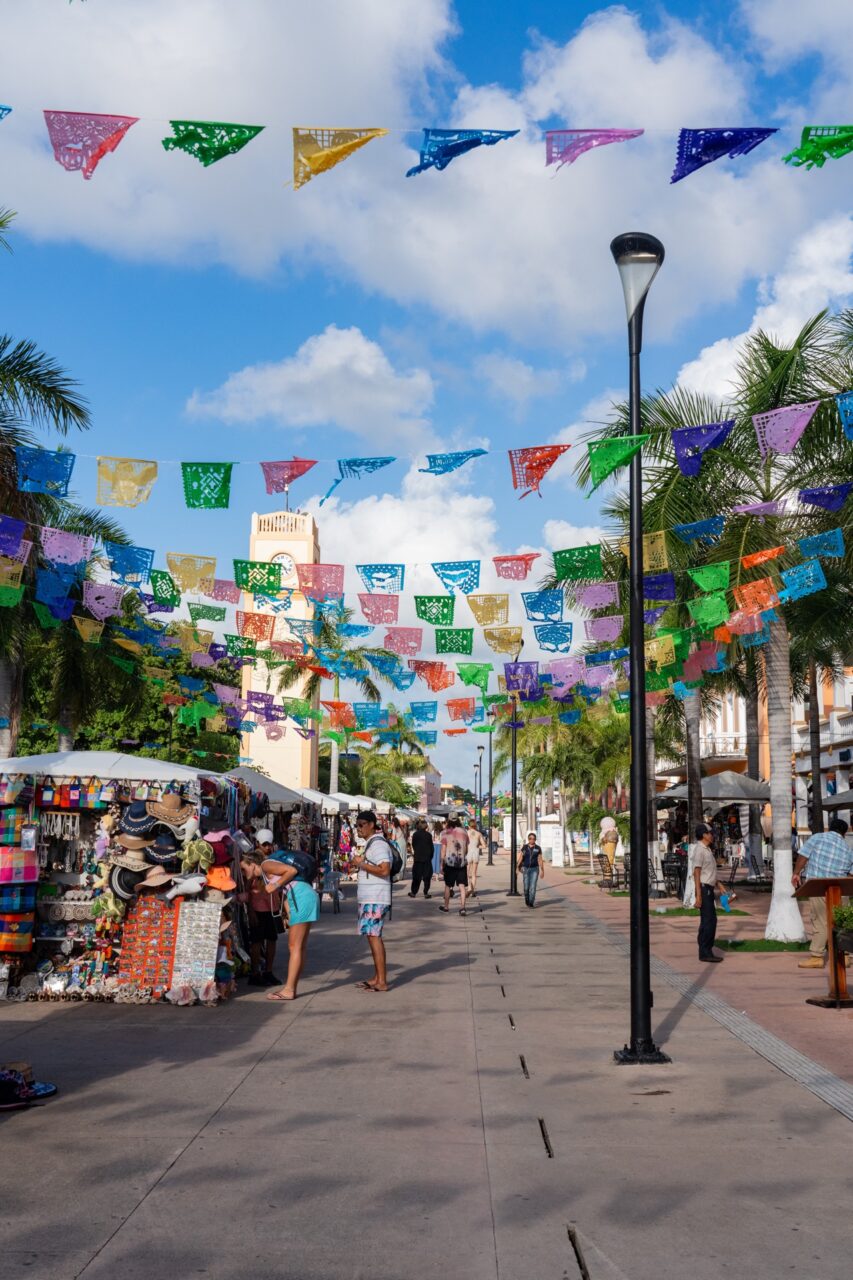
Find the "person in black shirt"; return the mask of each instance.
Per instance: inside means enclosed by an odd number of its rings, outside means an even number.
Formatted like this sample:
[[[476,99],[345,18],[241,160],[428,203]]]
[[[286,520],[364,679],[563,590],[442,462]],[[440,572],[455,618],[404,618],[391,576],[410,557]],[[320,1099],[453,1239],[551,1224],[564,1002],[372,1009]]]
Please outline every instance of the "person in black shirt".
[[[425,898],[432,897],[429,891],[433,870],[433,857],[434,851],[433,840],[427,826],[426,818],[419,818],[411,839],[413,859],[412,866],[412,879],[409,897],[416,897],[422,883]]]
[[[527,842],[522,848],[517,867],[522,870],[525,902],[529,908],[534,908],[537,885],[540,875],[544,875],[544,864],[541,847],[536,843],[536,832],[528,832]]]

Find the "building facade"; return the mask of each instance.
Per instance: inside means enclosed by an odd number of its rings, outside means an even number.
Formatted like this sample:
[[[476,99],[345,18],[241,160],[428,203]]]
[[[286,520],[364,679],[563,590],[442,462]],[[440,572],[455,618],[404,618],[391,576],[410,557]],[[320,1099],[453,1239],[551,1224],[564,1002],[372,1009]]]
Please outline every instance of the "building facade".
[[[418,791],[418,811],[424,813],[442,803],[442,788],[440,771],[431,766],[419,774],[405,777],[404,781]]]

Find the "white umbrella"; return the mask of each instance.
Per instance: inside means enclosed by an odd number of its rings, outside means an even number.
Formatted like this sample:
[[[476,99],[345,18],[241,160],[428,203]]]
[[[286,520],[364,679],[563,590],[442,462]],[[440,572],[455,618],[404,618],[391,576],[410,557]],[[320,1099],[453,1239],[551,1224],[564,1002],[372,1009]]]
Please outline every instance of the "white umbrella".
[[[216,773],[208,769],[197,768],[154,759],[107,751],[66,751],[10,758],[0,760],[0,774],[13,775],[40,775],[55,779],[94,778],[135,782],[183,782],[197,781],[202,777],[218,777]]]

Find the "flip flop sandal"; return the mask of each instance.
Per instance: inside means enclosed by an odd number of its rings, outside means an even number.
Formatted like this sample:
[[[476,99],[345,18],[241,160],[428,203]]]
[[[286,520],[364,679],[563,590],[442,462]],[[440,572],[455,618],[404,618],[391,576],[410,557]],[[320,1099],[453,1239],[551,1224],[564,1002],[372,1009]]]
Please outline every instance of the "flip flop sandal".
[[[48,1082],[34,1082],[29,1087],[30,1097],[34,1099],[42,1099],[54,1096],[58,1091],[58,1086]]]
[[[276,1002],[289,1003],[296,999],[296,996],[288,996],[277,993],[270,992],[265,997],[267,1001]]]
[[[459,914],[462,916],[467,916],[468,913],[466,908],[461,908]]]
[[[369,991],[375,991],[376,988],[370,983],[366,981],[355,983],[356,989],[360,990]]]

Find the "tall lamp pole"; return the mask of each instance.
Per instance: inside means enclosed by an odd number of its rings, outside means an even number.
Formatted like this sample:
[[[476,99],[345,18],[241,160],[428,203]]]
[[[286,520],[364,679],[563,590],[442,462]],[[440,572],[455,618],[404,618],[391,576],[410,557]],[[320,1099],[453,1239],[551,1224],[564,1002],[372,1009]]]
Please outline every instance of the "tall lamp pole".
[[[511,829],[510,852],[510,882],[508,896],[518,896],[517,875],[517,733],[518,723],[516,719],[517,711],[517,702],[514,696],[512,702],[511,741]]]
[[[494,822],[493,811],[493,731],[488,734],[488,831],[487,835],[488,845],[487,865],[491,866],[494,864],[493,857],[493,839],[492,835]],[[494,712],[489,712],[489,718],[493,720],[497,717]]]
[[[477,744],[479,769],[478,777],[479,781],[477,828],[482,829],[483,804],[484,792],[484,777],[483,762],[484,744]]]
[[[619,1064],[662,1063],[671,1061],[653,1042],[651,1028],[652,995],[650,981],[647,765],[643,591],[642,451],[635,452],[630,464],[629,568],[630,704],[631,759],[630,764],[630,971],[631,1017],[630,1043],[613,1054]],[[624,293],[628,325],[629,369],[629,434],[637,436],[641,431],[640,353],[642,346],[642,322],[646,296],[666,254],[661,241],[646,233],[626,233],[613,239],[610,250],[619,271]]]
[[[475,814],[479,814],[479,783],[480,763],[478,762],[473,765],[474,773],[474,789],[473,793]]]

